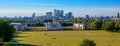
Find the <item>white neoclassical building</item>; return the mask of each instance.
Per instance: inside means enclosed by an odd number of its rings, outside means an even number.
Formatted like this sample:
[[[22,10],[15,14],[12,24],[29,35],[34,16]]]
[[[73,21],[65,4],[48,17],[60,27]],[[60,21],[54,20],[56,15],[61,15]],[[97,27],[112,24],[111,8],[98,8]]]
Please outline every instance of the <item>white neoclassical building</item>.
[[[27,28],[29,27],[25,24],[19,23],[11,23],[14,27],[16,31],[21,31],[29,29]]]
[[[74,23],[73,25],[74,29],[77,29],[86,30],[90,29],[89,25],[78,23]]]
[[[46,29],[49,30],[61,30],[62,28],[61,29],[61,24],[57,23],[46,23],[45,26],[46,24]]]
[[[45,23],[47,31],[48,30],[61,30],[62,28],[61,24],[58,22],[57,21],[55,18],[56,17],[53,17],[53,21],[54,22],[50,23],[51,22]]]

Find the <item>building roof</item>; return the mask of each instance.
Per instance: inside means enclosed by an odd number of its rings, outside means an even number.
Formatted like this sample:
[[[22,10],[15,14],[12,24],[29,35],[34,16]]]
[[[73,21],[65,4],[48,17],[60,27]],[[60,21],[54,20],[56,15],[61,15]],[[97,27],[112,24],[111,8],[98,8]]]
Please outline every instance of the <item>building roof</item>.
[[[12,23],[10,24],[17,25],[22,25],[22,23]]]
[[[74,23],[74,24],[85,25],[85,24],[78,23]]]

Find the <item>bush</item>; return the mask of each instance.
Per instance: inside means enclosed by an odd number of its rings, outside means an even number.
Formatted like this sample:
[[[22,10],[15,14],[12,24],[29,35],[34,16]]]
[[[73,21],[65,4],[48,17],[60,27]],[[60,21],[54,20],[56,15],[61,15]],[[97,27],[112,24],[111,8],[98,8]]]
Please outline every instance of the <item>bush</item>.
[[[81,46],[96,46],[96,42],[95,44],[94,41],[86,39],[84,39],[80,45]]]

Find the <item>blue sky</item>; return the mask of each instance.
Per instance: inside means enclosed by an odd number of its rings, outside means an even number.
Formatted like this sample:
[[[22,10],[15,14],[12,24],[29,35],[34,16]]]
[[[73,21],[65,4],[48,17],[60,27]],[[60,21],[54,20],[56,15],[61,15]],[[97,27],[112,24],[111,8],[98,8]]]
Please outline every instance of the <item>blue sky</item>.
[[[75,16],[83,16],[87,14],[92,15],[90,16],[99,15],[107,15],[105,16],[112,15],[116,15],[117,12],[120,12],[120,0],[0,0],[0,16],[11,16],[9,17],[14,16],[32,16],[30,15],[34,12],[38,15],[44,15],[45,13],[45,12],[49,11],[53,11],[53,9],[61,9],[66,11],[64,12],[69,12],[69,11],[73,12]]]

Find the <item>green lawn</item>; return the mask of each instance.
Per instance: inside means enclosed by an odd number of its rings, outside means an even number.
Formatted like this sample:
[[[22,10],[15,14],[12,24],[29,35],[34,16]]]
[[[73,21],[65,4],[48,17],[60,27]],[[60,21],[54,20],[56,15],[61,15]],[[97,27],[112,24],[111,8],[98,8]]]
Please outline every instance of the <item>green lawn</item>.
[[[120,33],[115,33],[103,31],[40,31],[42,32],[38,31],[31,32],[27,31],[29,32],[18,32],[17,35],[18,37],[15,38],[16,41],[22,44],[27,44],[41,46],[79,46],[80,42],[84,39],[87,39],[94,40],[97,45],[98,46],[120,46]]]

